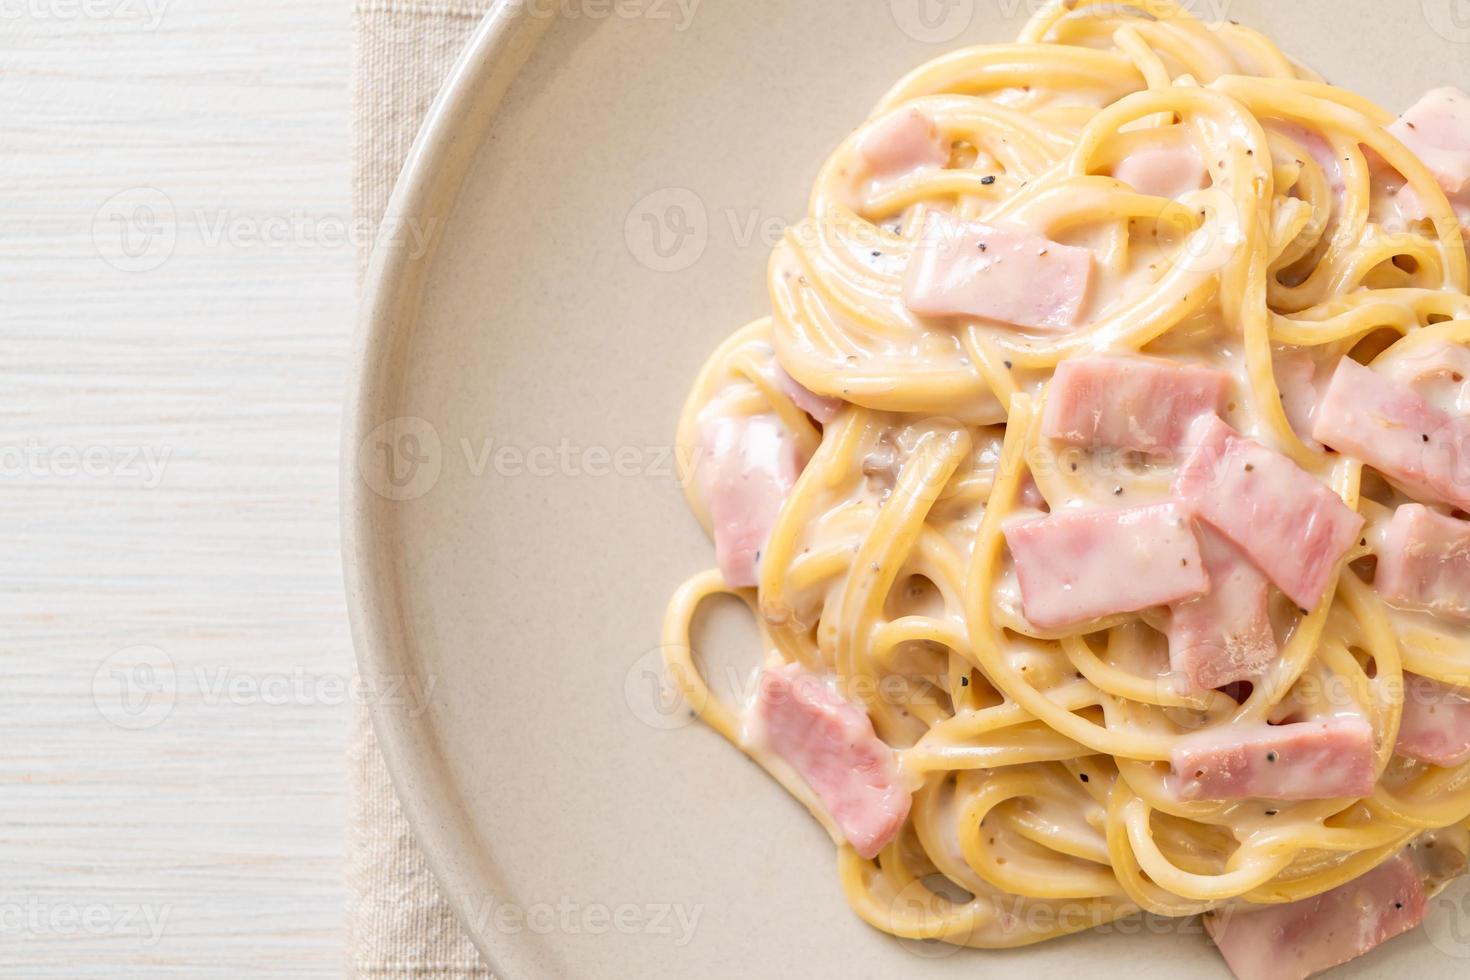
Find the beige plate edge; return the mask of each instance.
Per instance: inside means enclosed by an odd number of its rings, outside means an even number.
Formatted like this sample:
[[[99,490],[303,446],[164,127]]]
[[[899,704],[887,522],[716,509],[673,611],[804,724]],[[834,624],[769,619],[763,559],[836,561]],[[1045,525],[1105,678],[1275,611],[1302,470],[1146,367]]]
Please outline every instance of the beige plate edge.
[[[358,472],[359,449],[381,419],[376,414],[401,364],[401,339],[412,331],[424,275],[431,266],[444,221],[423,221],[421,216],[445,216],[450,212],[468,167],[500,101],[552,18],[530,16],[528,7],[501,0],[486,15],[455,62],[429,110],[397,180],[382,221],[382,229],[416,220],[431,233],[430,247],[419,252],[403,247],[375,247],[362,289],[359,318],[350,361],[341,431],[339,485],[343,569],[348,612],[358,671],[365,678],[406,677],[413,671],[405,635],[386,603],[387,556],[375,528],[389,501],[375,494]],[[463,809],[441,765],[425,714],[406,711],[386,699],[367,698],[367,710],[401,806],[430,867],[461,923],[470,920],[462,902],[477,886],[473,869],[452,860],[474,848],[473,832],[464,820],[445,821],[434,818]],[[494,973],[504,976],[502,955],[476,930],[467,930]]]

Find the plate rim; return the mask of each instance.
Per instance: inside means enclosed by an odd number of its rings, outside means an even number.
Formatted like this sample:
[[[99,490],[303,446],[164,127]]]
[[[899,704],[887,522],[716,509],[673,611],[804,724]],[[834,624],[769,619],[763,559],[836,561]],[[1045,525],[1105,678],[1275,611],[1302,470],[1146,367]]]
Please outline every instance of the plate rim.
[[[426,113],[393,187],[362,284],[344,398],[339,447],[339,524],[347,612],[358,675],[369,678],[404,677],[414,669],[400,621],[385,598],[391,587],[384,583],[389,552],[383,545],[376,520],[393,501],[378,495],[359,472],[360,448],[385,414],[378,411],[391,386],[385,383],[402,364],[394,343],[414,329],[423,285],[470,163],[487,132],[496,109],[545,29],[560,17],[540,15],[518,0],[494,0],[455,60]],[[473,863],[460,860],[476,850],[476,837],[463,816],[464,802],[452,788],[425,712],[408,710],[397,699],[365,697],[364,702],[398,802],[430,870],[459,922],[496,976],[508,976],[502,951],[475,927],[467,902],[479,887]],[[406,226],[424,232],[425,248],[419,249],[386,244],[380,229]]]

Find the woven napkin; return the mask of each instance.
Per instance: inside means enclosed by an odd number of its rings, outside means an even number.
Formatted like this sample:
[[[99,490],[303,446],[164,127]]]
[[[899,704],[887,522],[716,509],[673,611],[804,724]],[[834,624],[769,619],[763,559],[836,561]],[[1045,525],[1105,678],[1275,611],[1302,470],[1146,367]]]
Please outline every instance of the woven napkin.
[[[347,835],[348,853],[347,976],[380,980],[493,978],[446,902],[402,814],[363,705],[355,703],[348,759],[351,796]],[[359,228],[377,229],[402,165],[425,114],[453,62],[494,0],[366,0],[353,6],[354,38],[353,116],[354,130],[354,208]],[[361,246],[358,255],[359,284],[368,265],[368,247]],[[370,243],[372,234],[358,239]]]

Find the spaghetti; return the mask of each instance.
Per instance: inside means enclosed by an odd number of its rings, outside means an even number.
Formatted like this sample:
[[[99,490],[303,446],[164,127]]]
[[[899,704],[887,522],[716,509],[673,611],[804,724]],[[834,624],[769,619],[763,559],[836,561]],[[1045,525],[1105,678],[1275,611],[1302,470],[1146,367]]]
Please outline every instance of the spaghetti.
[[[1309,408],[1334,366],[1348,357],[1387,372],[1433,345],[1470,342],[1467,260],[1454,201],[1426,164],[1389,131],[1392,114],[1322,81],[1246,26],[1201,23],[1165,0],[1137,9],[1087,0],[1057,0],[1029,21],[1017,43],[955,50],[904,76],[820,170],[807,216],[775,249],[768,268],[773,311],[723,342],[699,374],[678,427],[678,444],[695,448],[685,482],[693,512],[711,529],[710,433],[722,420],[765,420],[798,462],[756,555],[754,589],[711,570],[692,577],[672,599],[663,629],[669,669],[691,706],[806,804],[838,842],[841,886],[860,917],[889,934],[980,947],[1013,947],[1088,928],[1140,910],[1171,917],[1298,901],[1344,885],[1418,842],[1464,853],[1470,843],[1470,762],[1437,766],[1396,753],[1407,677],[1470,688],[1470,643],[1463,620],[1385,600],[1372,577],[1395,511],[1419,496],[1350,453],[1331,451],[1313,437]],[[1048,629],[1033,623],[1006,532],[1018,522],[1170,499],[1180,456],[1060,445],[1043,424],[1059,364],[1102,354],[1206,366],[1229,376],[1223,421],[1328,487],[1365,525],[1332,570],[1323,600],[1306,609],[1271,589],[1272,658],[1245,682],[1190,689],[1170,669],[1166,607],[1119,611]],[[714,695],[691,646],[699,603],[728,592],[754,612],[766,671],[790,664],[858,707],[894,758],[913,805],[875,855],[863,857],[815,782],[752,727],[752,707]],[[1073,323],[1061,330],[989,316],[917,314],[909,282],[936,213],[965,226],[1022,229],[1059,249],[1086,249],[1093,271]],[[1327,799],[1184,798],[1170,767],[1185,736],[1347,714],[1372,724],[1372,792]],[[906,118],[927,127],[892,167],[872,148]],[[1122,180],[1140,161],[1173,164],[1178,173]],[[1293,407],[1308,377],[1306,421]]]

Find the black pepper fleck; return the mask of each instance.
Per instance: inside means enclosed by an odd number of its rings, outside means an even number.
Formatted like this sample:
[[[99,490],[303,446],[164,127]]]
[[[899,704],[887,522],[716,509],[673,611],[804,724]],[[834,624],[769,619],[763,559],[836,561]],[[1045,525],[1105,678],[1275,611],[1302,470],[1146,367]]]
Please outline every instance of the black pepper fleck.
[[[1082,773],[1078,775],[1082,782],[1089,782],[1089,777],[1087,773]]]
[[[1278,760],[1278,754],[1273,750],[1266,753],[1266,762],[1273,763]]]
[[[1003,364],[1006,369],[1010,369],[1014,366],[1010,360],[1004,360]]]
[[[962,687],[967,687],[969,684],[969,680],[968,676],[961,676],[960,683]]]
[[[1265,811],[1265,815],[1269,817],[1273,817],[1277,815],[1279,811],[1275,809],[1270,809]]]
[[[987,250],[987,244],[981,241],[978,245],[978,249],[983,252]]]
[[[997,178],[993,175],[987,175],[981,178],[981,185],[990,185],[994,183]]]

